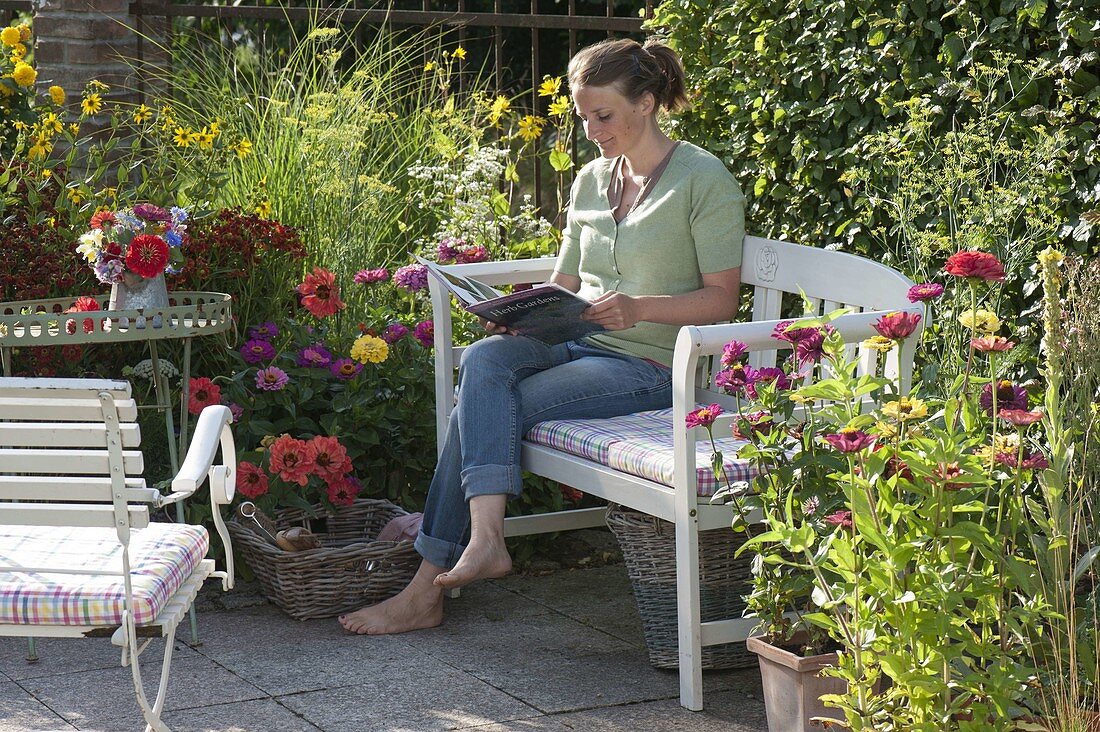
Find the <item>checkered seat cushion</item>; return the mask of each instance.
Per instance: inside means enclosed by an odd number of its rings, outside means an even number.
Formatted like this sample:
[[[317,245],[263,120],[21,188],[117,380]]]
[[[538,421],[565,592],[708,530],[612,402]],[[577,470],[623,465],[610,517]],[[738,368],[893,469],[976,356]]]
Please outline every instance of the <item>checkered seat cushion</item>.
[[[672,408],[603,419],[579,420],[555,420],[538,423],[524,437],[529,442],[554,448],[607,466],[619,471],[671,486],[674,474]],[[731,482],[749,480],[754,474],[748,462],[737,458],[737,453],[744,441],[727,437],[717,439],[717,449],[722,452],[727,476]],[[711,447],[708,441],[696,442],[696,460],[698,479],[698,495],[705,497],[712,496],[720,484],[711,471]]]
[[[22,572],[0,571],[0,624],[79,625],[120,625],[125,596],[123,578],[118,575],[84,575],[28,571]],[[135,622],[142,625],[154,621],[165,605],[205,556],[209,547],[209,536],[203,527],[168,523],[152,523],[147,528],[131,531],[130,556]],[[0,526],[0,567],[53,568],[122,572],[122,549],[114,529],[28,526]]]

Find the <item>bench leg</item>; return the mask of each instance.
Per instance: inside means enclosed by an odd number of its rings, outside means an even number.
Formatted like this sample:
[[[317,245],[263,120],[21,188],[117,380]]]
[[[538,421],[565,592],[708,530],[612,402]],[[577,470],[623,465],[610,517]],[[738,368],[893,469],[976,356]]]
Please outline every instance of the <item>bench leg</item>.
[[[123,660],[130,665],[135,696],[144,718],[147,723],[144,732],[172,732],[161,718],[166,697],[174,648],[176,624],[164,625],[164,638],[165,646],[157,695],[152,705],[148,701],[141,676],[138,645],[134,628],[127,615],[129,611],[124,611],[123,626],[125,630],[126,644],[123,650]]]
[[[701,652],[701,612],[700,608],[698,522],[694,509],[677,514],[676,536],[677,602],[680,695],[680,705],[692,711],[701,711],[703,707]]]

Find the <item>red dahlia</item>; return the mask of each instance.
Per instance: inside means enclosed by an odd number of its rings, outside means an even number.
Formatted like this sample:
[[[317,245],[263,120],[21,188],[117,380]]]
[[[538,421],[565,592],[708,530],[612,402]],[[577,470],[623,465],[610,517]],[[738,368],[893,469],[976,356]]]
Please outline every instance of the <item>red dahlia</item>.
[[[987,252],[970,250],[957,252],[947,259],[944,270],[949,274],[959,277],[980,279],[986,281],[1002,281],[1005,277],[1004,266],[996,256]]]
[[[159,236],[142,234],[134,237],[128,248],[125,261],[129,270],[144,278],[153,278],[164,271],[169,261],[169,248],[167,242]]]

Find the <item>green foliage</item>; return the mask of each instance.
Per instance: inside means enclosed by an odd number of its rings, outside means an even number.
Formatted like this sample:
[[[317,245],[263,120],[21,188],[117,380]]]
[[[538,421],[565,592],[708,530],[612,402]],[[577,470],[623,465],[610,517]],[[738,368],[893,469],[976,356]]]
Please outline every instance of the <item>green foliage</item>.
[[[728,164],[748,194],[748,218],[754,233],[822,245],[840,240],[853,250],[889,260],[893,246],[884,250],[875,238],[875,229],[888,228],[886,212],[866,210],[866,200],[845,184],[845,174],[866,162],[870,136],[904,121],[911,105],[926,106],[930,136],[938,137],[966,121],[975,70],[983,67],[1006,72],[1006,82],[996,100],[1007,121],[1003,136],[1011,144],[1024,137],[1039,118],[1060,132],[1069,151],[1070,176],[1051,204],[1063,226],[1059,232],[1070,249],[1097,252],[1096,240],[1080,214],[1097,206],[1100,176],[1098,40],[1093,0],[979,0],[975,2],[855,0],[808,3],[797,0],[763,3],[746,0],[667,0],[658,7],[650,27],[663,30],[684,59],[695,108],[673,123],[676,134],[716,153]],[[1029,67],[1006,63],[1005,58],[1043,66],[1048,73],[1028,85]],[[878,182],[889,184],[888,172]]]

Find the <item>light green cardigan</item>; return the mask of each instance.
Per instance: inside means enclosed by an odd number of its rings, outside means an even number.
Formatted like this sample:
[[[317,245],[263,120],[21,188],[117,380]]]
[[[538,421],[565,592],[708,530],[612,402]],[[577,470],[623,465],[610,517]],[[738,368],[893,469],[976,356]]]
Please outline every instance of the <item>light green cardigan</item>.
[[[744,197],[737,182],[718,158],[690,143],[680,142],[656,185],[634,211],[616,225],[607,195],[615,160],[600,158],[583,167],[572,186],[571,202],[556,271],[581,278],[580,296],[591,300],[613,289],[628,295],[677,295],[702,288],[702,275],[737,267],[741,264],[744,229]],[[586,340],[608,349],[647,358],[670,367],[679,326],[641,322],[630,328],[590,336]]]

